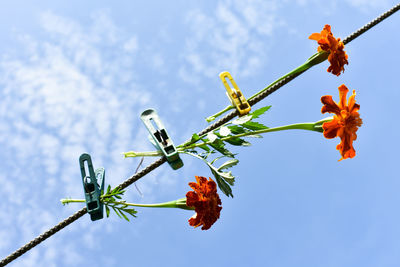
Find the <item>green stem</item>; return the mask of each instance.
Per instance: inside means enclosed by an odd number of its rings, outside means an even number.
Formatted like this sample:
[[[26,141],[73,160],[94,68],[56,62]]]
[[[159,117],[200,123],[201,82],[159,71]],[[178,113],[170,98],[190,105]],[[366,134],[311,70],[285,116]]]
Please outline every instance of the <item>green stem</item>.
[[[150,157],[163,156],[163,155],[162,151],[149,151],[143,152],[131,151],[127,151],[129,152],[124,152],[123,154],[125,158],[128,157]]]
[[[324,122],[328,120],[329,119],[325,119],[317,122],[307,123],[301,123],[288,125],[277,127],[260,130],[248,132],[230,136],[227,136],[219,139],[219,140],[224,141],[235,138],[254,135],[271,132],[287,130],[295,129],[306,130],[321,132],[321,128],[320,125]],[[182,148],[182,150],[185,149],[190,149],[204,145],[207,145],[212,143],[211,141],[207,141],[207,142],[192,144]],[[178,151],[181,152],[183,151]]]
[[[60,200],[63,205],[71,203],[85,203],[86,201],[82,199],[62,199]]]
[[[230,110],[234,108],[231,104],[230,106],[228,106],[222,110],[214,114],[213,115],[206,118],[206,121],[209,122],[213,121],[218,117]]]
[[[178,208],[190,210],[191,210],[195,209],[186,205],[186,198],[182,198],[177,200],[161,203],[151,204],[146,204],[128,203],[121,201],[122,202],[114,201],[112,202],[104,201],[105,206],[106,205],[110,204],[123,205],[136,207],[140,207],[161,208]],[[82,199],[61,199],[62,204],[75,203],[85,203],[86,201]]]
[[[292,75],[304,72],[313,66],[318,64],[324,61],[328,58],[329,53],[325,51],[322,51],[317,53],[312,56],[303,64],[294,69],[273,82],[266,87],[255,94],[249,98],[248,97],[248,101],[251,100],[270,88],[282,80]],[[215,118],[234,108],[232,105],[227,107],[219,112],[207,118],[206,119],[207,123],[212,121],[216,119]]]
[[[323,132],[322,127],[322,123],[332,120],[332,117],[328,117],[316,122],[306,123],[300,123],[271,128],[255,131],[248,132],[235,135],[228,136],[218,139],[224,141],[231,139],[247,136],[257,135],[259,134],[278,131],[288,130],[295,129],[315,131],[319,132]],[[210,144],[213,142],[209,141],[208,142],[198,143],[192,144],[194,143],[188,142],[177,146],[178,153],[184,153],[185,150]],[[153,151],[151,152],[133,152],[137,155],[144,156],[148,156],[159,155],[160,151]],[[125,155],[131,152],[126,152]],[[131,155],[125,156],[127,157]]]

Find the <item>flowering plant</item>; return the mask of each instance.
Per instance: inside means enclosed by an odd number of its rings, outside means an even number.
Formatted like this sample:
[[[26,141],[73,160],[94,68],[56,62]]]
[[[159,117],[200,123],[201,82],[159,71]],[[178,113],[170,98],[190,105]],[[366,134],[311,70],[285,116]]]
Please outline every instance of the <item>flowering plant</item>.
[[[230,169],[240,163],[235,154],[230,150],[230,146],[238,146],[249,147],[251,144],[248,138],[261,138],[265,133],[287,130],[305,130],[323,133],[324,137],[329,139],[338,137],[342,140],[336,147],[341,156],[340,160],[354,157],[356,153],[353,144],[357,137],[356,133],[362,122],[358,112],[360,105],[355,102],[355,90],[347,102],[346,96],[349,90],[343,84],[339,88],[339,103],[334,102],[331,95],[322,96],[321,101],[323,105],[321,111],[323,113],[334,113],[333,117],[323,118],[315,122],[299,123],[274,127],[269,127],[257,120],[272,107],[266,106],[233,120],[229,121],[202,135],[193,134],[190,140],[176,147],[178,153],[188,155],[199,159],[208,166],[215,180],[196,175],[196,181],[188,184],[194,191],[189,191],[184,198],[168,202],[156,204],[140,204],[128,203],[121,198],[125,192],[117,187],[113,189],[109,185],[106,192],[102,192],[101,200],[105,205],[107,218],[112,210],[120,217],[129,221],[128,215],[135,217],[137,212],[133,207],[177,208],[191,210],[195,210],[195,215],[189,219],[189,224],[195,227],[202,226],[201,230],[208,230],[219,219],[222,202],[217,192],[217,188],[228,197],[233,197],[233,187],[236,178]],[[320,33],[312,33],[308,39],[316,40],[319,45],[317,53],[308,59],[305,63],[279,79],[250,98],[249,101],[255,98],[282,80],[305,71],[327,59],[330,64],[327,71],[337,76],[344,72],[344,65],[348,64],[348,56],[344,50],[344,44],[332,34],[330,25],[326,25]],[[144,152],[132,151],[123,153],[125,157],[151,157],[164,156],[161,150]],[[230,106],[206,119],[210,122],[234,106]],[[84,200],[68,199],[62,199],[63,204],[74,202],[85,202]],[[226,160],[217,167],[216,162],[222,159]]]

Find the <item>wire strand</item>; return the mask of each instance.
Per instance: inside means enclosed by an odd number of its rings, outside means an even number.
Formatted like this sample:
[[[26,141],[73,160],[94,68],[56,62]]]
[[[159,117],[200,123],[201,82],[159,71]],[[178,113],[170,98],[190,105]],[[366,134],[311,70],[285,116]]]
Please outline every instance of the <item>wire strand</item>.
[[[0,261],[0,266],[4,266],[22,255],[45,240],[81,217],[88,212],[85,207],[45,232],[32,240]],[[345,45],[358,37],[400,9],[400,3],[351,34],[342,41]],[[165,157],[160,158],[142,170],[118,185],[119,188],[123,189],[129,186],[167,161]],[[259,102],[301,74],[305,72],[305,71],[289,76],[275,84],[267,90],[247,102],[252,106]],[[236,109],[219,120],[198,133],[199,136],[203,135],[217,128],[238,115],[237,109]]]
[[[343,43],[346,44],[350,42],[376,25],[396,12],[400,9],[400,3],[399,3],[393,7],[389,10],[385,12],[376,18],[348,36],[344,39],[343,38]]]

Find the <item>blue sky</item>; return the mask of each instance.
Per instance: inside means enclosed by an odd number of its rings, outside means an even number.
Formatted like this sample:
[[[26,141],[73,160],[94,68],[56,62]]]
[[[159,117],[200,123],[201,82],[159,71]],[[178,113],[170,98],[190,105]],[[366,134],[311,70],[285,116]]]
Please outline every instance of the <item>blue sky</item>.
[[[138,115],[147,108],[156,108],[175,143],[179,144],[206,126],[205,118],[226,106],[228,102],[218,73],[228,70],[247,97],[302,63],[317,50],[316,42],[307,39],[312,32],[320,32],[324,24],[331,24],[334,36],[343,38],[394,5],[396,1],[339,0],[335,1],[299,0],[227,1],[122,1],[111,4],[107,1],[42,1],[34,3],[27,1],[7,1],[0,9],[0,195],[0,254],[2,258],[81,208],[81,204],[62,205],[59,200],[66,197],[83,198],[78,158],[81,153],[90,152],[95,167],[106,167],[106,184],[117,185],[135,172],[139,159],[123,159],[121,151],[153,149]],[[252,140],[253,145],[245,148],[232,148],[241,162],[231,170],[237,177],[233,199],[221,195],[223,206],[220,219],[207,231],[191,228],[187,222],[194,212],[181,210],[138,209],[138,217],[128,223],[115,216],[94,222],[86,215],[15,261],[9,266],[82,266],[96,264],[100,266],[336,266],[400,266],[400,218],[398,210],[400,184],[397,163],[399,149],[396,101],[400,95],[397,77],[400,14],[395,14],[346,46],[350,64],[339,78],[326,72],[327,62],[311,69],[254,107],[273,106],[259,121],[271,127],[300,122],[316,121],[322,119],[320,97],[327,94],[338,100],[337,88],[342,84],[356,91],[363,124],[354,145],[358,156],[339,162],[338,139],[328,140],[316,132],[291,131],[266,134],[263,139]],[[126,194],[126,201],[144,203],[161,202],[184,197],[195,175],[212,176],[207,167],[201,162],[183,155],[184,168],[174,171],[166,164],[137,182],[142,195],[132,185]],[[147,158],[144,167],[155,159]]]

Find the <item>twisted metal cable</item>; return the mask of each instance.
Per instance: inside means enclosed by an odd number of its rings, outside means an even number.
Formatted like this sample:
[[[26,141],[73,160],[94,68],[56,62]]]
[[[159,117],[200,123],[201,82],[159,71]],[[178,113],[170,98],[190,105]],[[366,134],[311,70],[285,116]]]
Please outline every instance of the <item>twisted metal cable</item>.
[[[0,262],[0,266],[4,266],[17,258],[22,255],[29,250],[56,233],[65,227],[78,219],[87,213],[86,207],[78,211],[74,214],[69,217],[53,227],[42,234],[38,236],[31,241],[20,248],[2,260]]]
[[[87,209],[85,207],[42,234],[32,240],[0,261],[0,266],[4,266],[22,255],[40,243],[64,228],[87,213]],[[350,42],[388,17],[396,12],[400,9],[400,3],[351,34],[342,41],[345,45]],[[123,189],[129,186],[167,161],[165,157],[160,158],[142,170],[118,185],[119,188]],[[287,77],[281,80],[260,94],[248,101],[250,105],[254,105],[286,84],[306,71],[304,71]],[[236,109],[198,133],[199,136],[206,134],[206,133],[215,129],[234,118],[238,113]]]
[[[249,104],[252,106],[254,105],[265,98],[266,97],[276,91],[284,85],[288,83],[306,71],[305,69],[304,71],[293,74],[286,77],[273,85],[269,88],[258,95],[252,99],[248,100]]]
[[[400,9],[400,3],[399,3],[393,7],[389,10],[379,16],[356,31],[351,34],[344,39],[343,38],[343,43],[346,44],[350,42],[376,25],[396,12]]]

